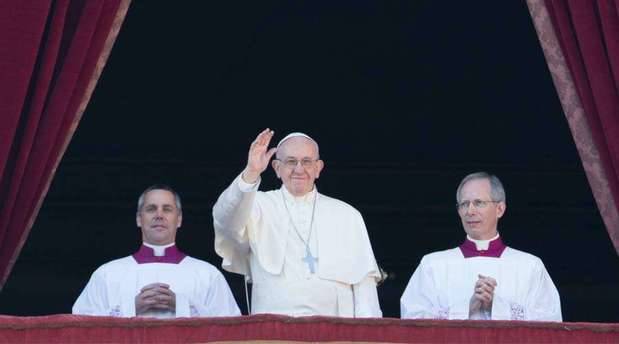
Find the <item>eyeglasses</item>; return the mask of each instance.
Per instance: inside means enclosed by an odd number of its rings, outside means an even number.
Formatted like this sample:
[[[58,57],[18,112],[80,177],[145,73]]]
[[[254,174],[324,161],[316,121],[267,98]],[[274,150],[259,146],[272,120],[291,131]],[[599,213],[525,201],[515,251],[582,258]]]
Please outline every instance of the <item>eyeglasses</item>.
[[[315,159],[305,158],[301,160],[296,159],[292,158],[288,158],[283,160],[277,159],[275,159],[281,162],[287,167],[293,169],[300,163],[304,168],[308,168],[313,167],[314,163],[320,159]]]
[[[498,203],[501,201],[487,200],[476,199],[472,201],[467,200],[460,203],[456,203],[457,210],[461,210],[468,209],[471,203],[474,207],[478,209],[484,208],[490,203]]]

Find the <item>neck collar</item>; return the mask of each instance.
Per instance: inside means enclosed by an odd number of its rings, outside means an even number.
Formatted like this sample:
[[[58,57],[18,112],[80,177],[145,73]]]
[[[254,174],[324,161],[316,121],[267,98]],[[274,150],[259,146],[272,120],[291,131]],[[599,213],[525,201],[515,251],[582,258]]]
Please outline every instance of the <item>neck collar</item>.
[[[472,241],[467,235],[466,239],[459,247],[462,253],[465,258],[478,257],[486,257],[499,258],[502,254],[507,246],[502,242],[501,238],[497,235],[495,238],[488,240],[476,240],[476,242]],[[486,249],[481,249],[482,244],[487,244]]]
[[[175,246],[175,243],[173,242],[169,244],[163,245],[158,245],[152,244],[145,242],[143,242],[143,245],[149,248],[152,248],[155,256],[164,256],[165,254],[165,249],[172,246]]]
[[[133,258],[135,259],[138,264],[155,263],[163,263],[178,264],[187,256],[179,250],[174,244],[163,248],[163,255],[159,256],[155,255],[155,250],[161,248],[161,246],[149,245],[155,247],[155,248],[147,246],[147,244],[143,244],[137,252],[133,254]]]
[[[468,235],[467,234],[466,239],[474,243],[476,247],[477,250],[487,250],[489,246],[490,242],[495,240],[500,237],[499,236],[498,231],[497,234],[493,237],[491,239],[483,240],[474,239]]]
[[[286,201],[292,203],[296,204],[297,203],[306,203],[313,204],[315,198],[317,194],[317,188],[315,184],[313,188],[310,192],[309,192],[302,196],[296,196],[292,194],[287,190],[286,186],[282,184],[281,189]]]

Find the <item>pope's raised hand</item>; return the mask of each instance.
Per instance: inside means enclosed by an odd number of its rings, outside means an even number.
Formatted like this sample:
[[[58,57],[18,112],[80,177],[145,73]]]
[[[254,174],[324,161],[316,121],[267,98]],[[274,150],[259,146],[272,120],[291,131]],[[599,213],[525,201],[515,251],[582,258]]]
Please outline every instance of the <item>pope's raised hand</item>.
[[[255,183],[258,179],[260,175],[267,168],[272,157],[278,148],[268,148],[271,140],[275,132],[267,128],[260,133],[252,143],[249,150],[247,166],[246,167],[242,174],[243,180],[248,183]]]

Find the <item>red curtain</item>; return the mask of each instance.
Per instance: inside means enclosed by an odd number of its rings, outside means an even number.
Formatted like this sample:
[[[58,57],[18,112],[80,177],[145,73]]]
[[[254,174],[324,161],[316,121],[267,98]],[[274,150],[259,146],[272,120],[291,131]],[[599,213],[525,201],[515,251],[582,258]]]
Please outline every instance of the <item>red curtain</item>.
[[[615,248],[619,254],[619,53],[619,0],[599,0],[595,1],[567,0],[528,0],[529,9],[560,99],[599,210]]]
[[[107,58],[131,0],[0,0],[0,252],[0,287],[4,285],[34,221],[61,158],[75,130]]]

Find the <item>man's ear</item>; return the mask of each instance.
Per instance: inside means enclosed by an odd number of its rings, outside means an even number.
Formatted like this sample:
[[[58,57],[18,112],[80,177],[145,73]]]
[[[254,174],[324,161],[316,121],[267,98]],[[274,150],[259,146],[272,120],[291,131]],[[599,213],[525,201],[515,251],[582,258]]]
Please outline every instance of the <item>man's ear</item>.
[[[178,223],[177,228],[180,228],[182,224],[182,214],[181,212],[178,216]]]
[[[497,203],[497,218],[501,218],[504,214],[506,210],[506,204],[504,201],[500,201],[502,202]]]
[[[136,223],[137,227],[141,228],[142,227],[141,220],[139,213],[139,211],[136,215]]]
[[[316,174],[315,178],[318,179],[322,170],[323,170],[324,166],[324,161],[322,160],[317,160],[316,163],[316,170],[315,168]]]
[[[276,175],[278,179],[281,179],[279,172],[279,168],[281,167],[280,161],[275,159],[271,161],[271,165],[276,174]]]

